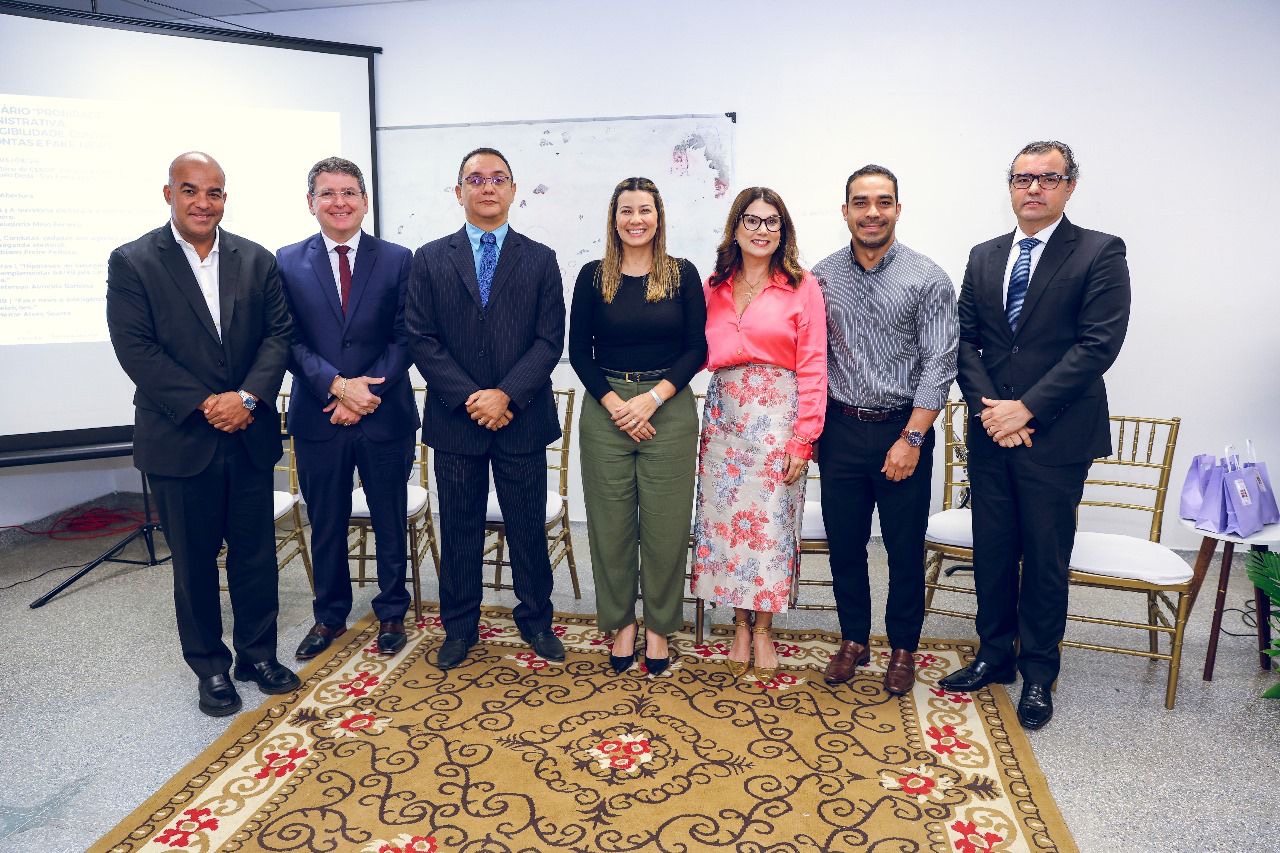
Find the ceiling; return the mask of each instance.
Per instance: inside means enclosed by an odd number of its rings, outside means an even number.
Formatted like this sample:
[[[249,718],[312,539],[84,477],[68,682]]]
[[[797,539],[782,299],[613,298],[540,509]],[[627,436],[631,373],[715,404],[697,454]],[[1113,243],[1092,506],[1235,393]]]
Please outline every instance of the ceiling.
[[[218,19],[231,16],[346,6],[357,6],[401,2],[406,0],[97,0],[96,4],[91,0],[23,0],[37,5],[82,11],[96,11],[101,14],[156,20],[197,20],[216,23]]]

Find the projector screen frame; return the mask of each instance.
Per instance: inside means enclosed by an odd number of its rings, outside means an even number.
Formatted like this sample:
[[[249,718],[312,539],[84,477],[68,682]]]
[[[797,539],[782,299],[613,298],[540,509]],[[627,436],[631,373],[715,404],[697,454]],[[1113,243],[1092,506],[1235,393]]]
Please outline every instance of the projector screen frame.
[[[11,0],[0,0],[0,16],[6,15],[172,36],[367,58],[368,71],[370,163],[369,188],[373,192],[374,236],[380,236],[380,205],[377,133],[375,56],[383,52],[380,47],[276,35],[255,31],[240,31],[174,21],[157,21],[45,6]],[[127,455],[121,448],[132,443],[133,425],[113,425],[0,436],[0,467]]]

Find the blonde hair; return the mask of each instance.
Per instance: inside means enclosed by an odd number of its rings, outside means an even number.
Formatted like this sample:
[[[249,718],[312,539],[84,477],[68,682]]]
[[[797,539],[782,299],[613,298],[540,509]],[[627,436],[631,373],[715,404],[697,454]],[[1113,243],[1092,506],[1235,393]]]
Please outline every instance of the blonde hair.
[[[666,254],[665,212],[661,196],[656,186],[649,178],[631,177],[619,182],[613,192],[607,216],[604,256],[596,272],[595,282],[605,303],[612,303],[621,283],[622,242],[617,230],[616,217],[621,193],[629,191],[646,192],[652,196],[657,214],[657,232],[652,242],[653,262],[648,278],[645,294],[646,302],[657,302],[674,297],[680,287],[680,263]]]

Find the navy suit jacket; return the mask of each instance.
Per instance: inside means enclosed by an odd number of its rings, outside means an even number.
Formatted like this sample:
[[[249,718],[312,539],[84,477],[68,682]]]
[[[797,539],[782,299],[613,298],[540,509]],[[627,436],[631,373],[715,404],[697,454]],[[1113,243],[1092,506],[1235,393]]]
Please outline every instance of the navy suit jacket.
[[[294,333],[288,367],[294,378],[287,423],[290,434],[308,440],[328,440],[344,427],[333,424],[323,409],[332,400],[328,389],[334,377],[384,377],[386,381],[369,389],[382,399],[377,409],[356,425],[370,440],[385,441],[411,434],[420,426],[408,371],[410,360],[404,315],[411,260],[410,250],[362,232],[355,258],[348,309],[345,317],[323,237],[318,233],[298,243],[279,249],[277,257],[285,295],[294,319]]]
[[[563,352],[565,315],[562,280],[555,254],[550,248],[509,229],[499,257],[487,307],[482,308],[471,246],[465,228],[423,246],[415,252],[406,315],[413,360],[429,385],[423,416],[423,439],[430,447],[457,454],[484,455],[494,446],[507,453],[529,453],[544,448],[561,434],[549,376]],[[495,432],[473,422],[464,404],[474,391],[498,387],[510,397],[513,421]]]
[[[958,383],[972,415],[983,411],[982,399],[1020,399],[1034,415],[1032,446],[1001,449],[980,429],[969,429],[969,448],[975,453],[1020,452],[1045,465],[1087,463],[1112,451],[1108,404],[1103,375],[1119,354],[1127,329],[1130,306],[1130,282],[1124,242],[1116,236],[1076,227],[1064,217],[1046,245],[1030,281],[1015,333],[1008,325],[1004,301],[1004,277],[1013,239],[1013,231],[972,248],[959,297]]]
[[[265,470],[279,460],[282,448],[276,402],[287,361],[291,322],[273,255],[259,245],[222,229],[219,245],[220,340],[204,297],[183,251],[168,223],[113,251],[108,261],[107,324],[116,356],[135,386],[134,465],[147,474],[182,477],[196,476],[208,466],[223,435],[206,421],[199,407],[210,394],[244,389],[259,398],[252,423],[238,434],[253,465]]]

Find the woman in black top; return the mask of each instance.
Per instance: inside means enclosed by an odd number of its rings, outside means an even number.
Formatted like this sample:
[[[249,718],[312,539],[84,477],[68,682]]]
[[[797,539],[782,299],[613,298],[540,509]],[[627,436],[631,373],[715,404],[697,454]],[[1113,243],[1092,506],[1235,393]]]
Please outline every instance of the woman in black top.
[[[665,218],[660,192],[650,179],[635,177],[621,181],[613,192],[608,215],[604,259],[586,265],[577,277],[570,311],[569,358],[588,395],[580,421],[580,458],[600,630],[614,633],[610,664],[619,674],[633,665],[638,628],[634,617],[638,588],[643,588],[646,668],[657,676],[669,665],[667,636],[683,625],[682,592],[693,500],[698,428],[696,404],[687,384],[706,358],[705,304],[700,277],[692,263],[666,255]]]

